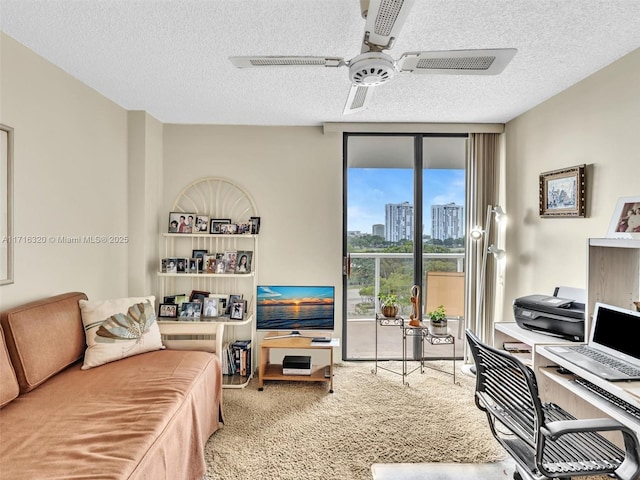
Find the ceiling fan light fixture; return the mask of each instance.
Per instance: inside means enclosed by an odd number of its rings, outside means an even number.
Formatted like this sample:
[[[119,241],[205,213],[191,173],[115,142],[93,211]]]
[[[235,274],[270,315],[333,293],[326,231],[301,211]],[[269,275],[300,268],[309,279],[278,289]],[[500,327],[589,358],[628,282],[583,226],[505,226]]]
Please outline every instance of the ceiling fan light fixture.
[[[397,72],[397,68],[395,62],[391,56],[381,52],[370,52],[359,55],[352,60],[349,65],[349,74],[351,82],[355,85],[372,86],[380,85],[387,82],[393,78]]]

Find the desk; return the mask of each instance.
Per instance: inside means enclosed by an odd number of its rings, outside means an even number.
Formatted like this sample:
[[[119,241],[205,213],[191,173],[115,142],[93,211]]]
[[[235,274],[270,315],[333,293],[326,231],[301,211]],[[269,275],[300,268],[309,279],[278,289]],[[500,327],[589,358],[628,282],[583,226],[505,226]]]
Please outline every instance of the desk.
[[[429,368],[452,375],[455,384],[455,337],[450,334],[440,336],[432,335],[429,330],[427,324],[422,323],[418,326],[412,326],[401,317],[389,318],[382,315],[376,314],[375,333],[375,368],[371,371],[376,375],[378,369],[386,370],[392,373],[401,375],[403,384],[408,386],[410,384],[406,380],[407,376],[419,369],[420,373],[424,373],[424,368]],[[378,365],[378,327],[396,326],[402,329],[402,372]],[[424,356],[424,342],[426,341],[433,345],[452,344],[453,371],[449,372],[427,365]],[[409,361],[407,353],[407,338],[418,337],[419,339],[421,356],[417,366],[410,370],[408,364]]]
[[[541,401],[556,403],[577,418],[596,418],[606,416],[614,418],[629,426],[640,435],[640,422],[616,406],[573,382],[579,376],[600,387],[640,409],[640,382],[610,382],[603,380],[555,355],[546,349],[547,346],[568,345],[576,345],[574,342],[520,328],[515,322],[495,322],[494,327],[494,348],[502,349],[503,343],[516,341],[525,343],[531,347],[531,353],[518,357],[534,370],[538,384]],[[619,439],[610,434],[602,433],[605,437],[621,446]],[[564,374],[558,372],[558,365],[574,373]]]
[[[536,350],[538,354],[550,360],[555,364],[568,370],[573,373],[560,373],[553,367],[540,368],[537,374],[537,380],[544,387],[546,395],[553,395],[553,401],[561,405],[564,403],[569,412],[580,418],[606,415],[612,417],[628,426],[640,436],[640,421],[612,403],[591,392],[577,384],[574,380],[578,377],[585,379],[635,407],[640,409],[640,381],[626,382],[610,382],[602,379],[548,351],[545,346],[538,346]]]

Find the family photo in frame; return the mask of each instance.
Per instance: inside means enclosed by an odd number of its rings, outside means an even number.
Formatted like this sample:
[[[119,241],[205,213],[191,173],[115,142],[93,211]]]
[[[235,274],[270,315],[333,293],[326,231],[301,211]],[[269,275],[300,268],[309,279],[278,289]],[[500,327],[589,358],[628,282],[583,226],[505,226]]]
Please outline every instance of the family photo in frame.
[[[178,233],[183,234],[193,233],[194,224],[196,215],[195,213],[175,212],[170,212],[169,217],[168,233]]]
[[[208,297],[203,300],[203,307],[202,318],[213,318],[219,316],[219,299],[212,297]]]
[[[202,306],[201,302],[182,302],[181,309],[179,317],[181,320],[192,321],[196,321],[200,319]]]
[[[177,318],[178,314],[178,305],[174,303],[161,303],[159,306],[159,311],[158,318]]]
[[[611,221],[607,235],[608,238],[627,238],[640,239],[640,196],[633,196],[631,197],[621,197],[617,202]]]

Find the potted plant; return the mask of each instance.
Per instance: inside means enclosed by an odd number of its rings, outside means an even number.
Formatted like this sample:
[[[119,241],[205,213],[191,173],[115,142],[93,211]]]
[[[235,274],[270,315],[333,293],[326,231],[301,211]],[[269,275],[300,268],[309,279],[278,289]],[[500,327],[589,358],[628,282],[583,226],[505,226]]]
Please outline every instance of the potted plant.
[[[430,330],[433,335],[447,335],[447,324],[446,311],[444,306],[440,305],[433,311],[426,313],[430,320]]]
[[[396,294],[384,294],[380,293],[378,299],[379,297],[381,312],[385,317],[391,318],[395,318],[398,313],[398,298]]]

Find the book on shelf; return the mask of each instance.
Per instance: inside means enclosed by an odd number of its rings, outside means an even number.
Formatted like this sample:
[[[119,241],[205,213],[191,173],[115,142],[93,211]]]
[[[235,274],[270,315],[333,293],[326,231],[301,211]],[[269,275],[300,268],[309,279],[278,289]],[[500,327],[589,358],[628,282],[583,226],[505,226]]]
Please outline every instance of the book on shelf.
[[[223,346],[222,363],[223,374],[232,375],[238,374],[242,376],[249,376],[251,373],[251,340],[238,340],[231,343],[227,343]]]

